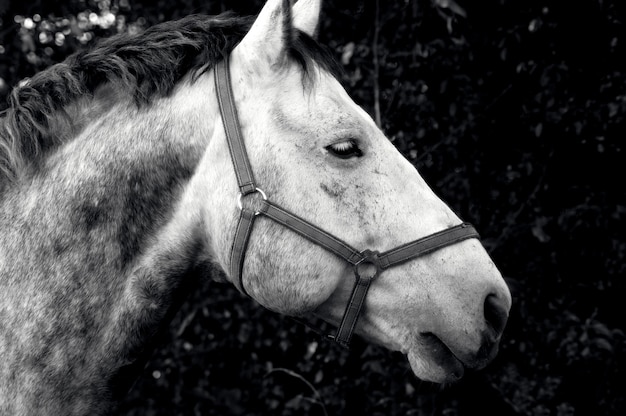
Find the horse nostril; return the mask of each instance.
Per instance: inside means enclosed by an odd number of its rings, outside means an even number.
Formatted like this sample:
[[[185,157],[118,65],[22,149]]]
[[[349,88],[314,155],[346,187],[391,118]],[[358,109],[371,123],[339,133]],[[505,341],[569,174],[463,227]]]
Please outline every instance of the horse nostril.
[[[484,311],[485,319],[488,325],[493,329],[495,337],[498,338],[502,334],[508,318],[508,311],[496,295],[490,294],[485,298]]]

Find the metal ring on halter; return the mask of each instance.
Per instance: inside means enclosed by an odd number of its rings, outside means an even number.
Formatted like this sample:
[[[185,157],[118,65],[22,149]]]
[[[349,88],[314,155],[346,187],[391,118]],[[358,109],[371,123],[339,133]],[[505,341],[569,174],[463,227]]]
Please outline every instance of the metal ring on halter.
[[[366,278],[372,280],[378,276],[382,270],[379,260],[380,253],[377,251],[373,251],[368,249],[361,252],[362,257],[358,262],[354,264],[355,275],[359,278],[363,277],[359,271],[359,267],[362,265],[370,265],[375,269],[373,274],[372,274]]]
[[[244,195],[243,193],[239,193],[237,204],[239,209],[243,211],[243,203],[242,201],[244,196],[246,196],[251,195],[255,193],[259,193],[264,201],[267,201],[267,197],[264,191],[259,188],[255,188],[254,192]],[[260,211],[255,211],[254,214],[256,216],[260,214]]]

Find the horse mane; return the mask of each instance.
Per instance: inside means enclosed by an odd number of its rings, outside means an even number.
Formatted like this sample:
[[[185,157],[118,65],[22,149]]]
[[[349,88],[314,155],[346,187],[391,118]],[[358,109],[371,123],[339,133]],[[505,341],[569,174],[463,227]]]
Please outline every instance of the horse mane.
[[[180,80],[192,70],[195,79],[230,53],[248,31],[253,21],[254,17],[238,17],[229,12],[218,16],[193,15],[174,21],[160,23],[136,35],[120,34],[101,41],[92,49],[76,52],[64,61],[38,73],[13,90],[8,99],[9,106],[0,120],[0,194],[7,183],[17,178],[26,166],[34,162],[49,150],[58,146],[69,138],[73,123],[66,108],[81,98],[92,99],[97,88],[108,83],[118,86],[119,91],[127,92],[138,106],[149,104],[152,99],[169,95]],[[323,68],[332,72],[336,72],[336,64],[329,51],[321,46],[316,41],[300,31],[295,31],[294,36],[288,37],[287,51],[290,57],[298,63],[307,75],[311,62],[315,62]]]

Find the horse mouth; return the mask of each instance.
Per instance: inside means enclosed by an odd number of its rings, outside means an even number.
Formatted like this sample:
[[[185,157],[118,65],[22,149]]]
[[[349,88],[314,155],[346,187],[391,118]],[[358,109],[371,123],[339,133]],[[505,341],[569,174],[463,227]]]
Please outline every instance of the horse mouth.
[[[474,353],[465,354],[457,352],[434,333],[426,332],[420,334],[417,341],[414,345],[414,349],[407,354],[410,364],[417,377],[431,382],[450,384],[457,382],[462,378],[467,370],[479,370],[487,366],[494,358],[498,350],[499,339],[495,338],[485,337],[480,347]]]
[[[449,384],[457,382],[464,376],[467,367],[463,361],[457,357],[449,347],[438,337],[432,333],[429,332],[420,334],[417,351],[407,353],[407,356],[416,376],[421,379],[432,382]]]

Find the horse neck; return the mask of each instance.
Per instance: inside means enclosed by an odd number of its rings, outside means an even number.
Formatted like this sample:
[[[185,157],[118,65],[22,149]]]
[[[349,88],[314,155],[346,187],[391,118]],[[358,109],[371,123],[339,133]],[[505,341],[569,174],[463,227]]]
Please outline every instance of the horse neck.
[[[212,134],[213,126],[211,119],[217,117],[216,105],[205,96],[212,96],[213,85],[201,79],[192,85],[183,82],[171,97],[157,100],[149,106],[138,108],[131,102],[125,101],[112,105],[88,123],[80,119],[94,114],[93,109],[103,110],[101,102],[90,103],[90,109],[72,111],[81,132],[73,139],[56,149],[48,151],[45,159],[34,162],[31,170],[0,197],[0,223],[17,235],[0,235],[0,243],[19,240],[26,245],[33,241],[52,240],[57,236],[55,251],[65,251],[78,242],[118,243],[117,251],[107,254],[107,260],[114,262],[117,269],[124,270],[132,266],[148,241],[172,216],[175,202],[181,197],[185,185],[192,176]],[[15,246],[7,245],[5,251]]]
[[[185,186],[192,176],[211,136],[217,111],[212,84],[206,75],[192,84],[182,83],[171,97],[157,100],[149,107],[137,109],[131,104],[118,103],[96,120],[87,123],[76,138],[49,153],[28,176],[9,189],[0,201],[0,354],[0,414],[21,414],[2,397],[13,397],[36,408],[45,404],[39,411],[72,414],[99,407],[98,401],[106,397],[102,392],[121,367],[135,360],[170,305],[172,292],[183,278],[204,265],[202,241],[192,230],[198,230],[194,208],[185,202]],[[45,373],[46,383],[31,384],[28,380],[41,380]],[[72,398],[60,404],[60,398]]]

